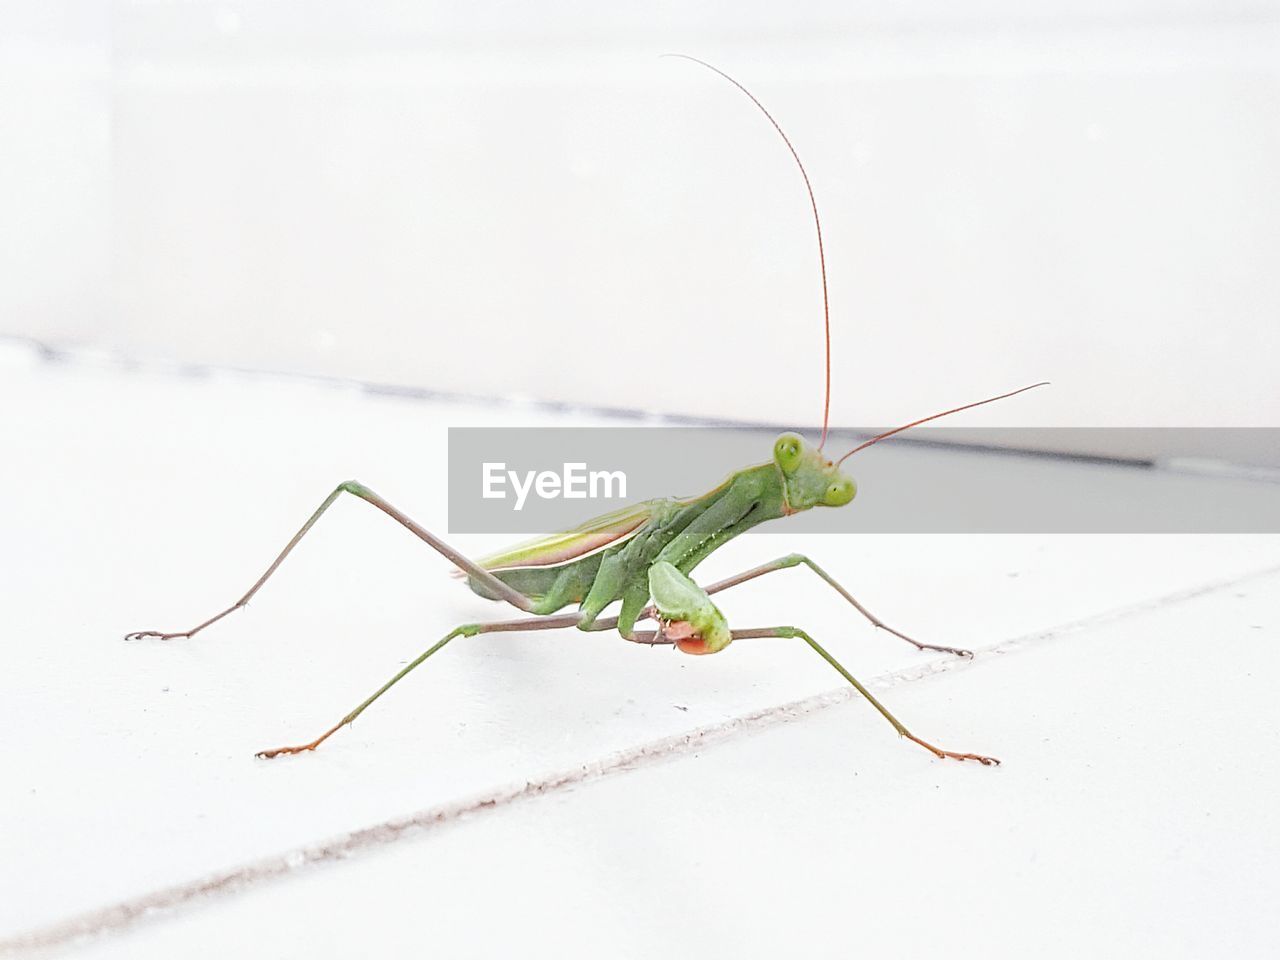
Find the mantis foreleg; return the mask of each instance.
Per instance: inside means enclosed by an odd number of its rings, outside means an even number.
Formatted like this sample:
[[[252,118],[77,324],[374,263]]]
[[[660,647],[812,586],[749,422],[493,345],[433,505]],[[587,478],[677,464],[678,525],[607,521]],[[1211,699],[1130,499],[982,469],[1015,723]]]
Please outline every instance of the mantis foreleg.
[[[482,582],[499,598],[526,612],[532,611],[533,603],[529,598],[455,550],[371,490],[356,481],[346,481],[336,487],[298,531],[262,575],[242,597],[229,607],[187,631],[172,633],[144,631],[127,634],[127,640],[151,637],[165,640],[190,637],[231,613],[245,606],[273,574],[298,543],[334,502],[345,492],[353,495],[373,505],[395,520],[472,577]]]
[[[919,650],[930,650],[949,653],[972,659],[973,653],[968,650],[920,642],[883,622],[856,599],[838,582],[810,558],[801,554],[791,554],[705,587],[706,594],[713,594],[772,572],[802,565],[806,566],[836,591],[872,624],[915,646]]]

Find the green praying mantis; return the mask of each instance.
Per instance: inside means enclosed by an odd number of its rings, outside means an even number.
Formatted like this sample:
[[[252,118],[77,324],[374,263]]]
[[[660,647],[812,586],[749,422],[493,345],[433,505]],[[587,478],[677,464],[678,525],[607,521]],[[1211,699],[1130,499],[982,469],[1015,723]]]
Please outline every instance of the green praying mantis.
[[[257,756],[267,758],[312,751],[354,720],[395,685],[457,638],[492,633],[576,628],[585,631],[615,631],[626,641],[650,645],[670,645],[687,654],[718,654],[737,639],[786,638],[801,640],[853,686],[901,735],[940,757],[998,764],[993,756],[945,750],[916,736],[810,634],[795,626],[731,628],[711,596],[777,571],[803,566],[819,577],[871,623],[918,648],[971,658],[969,651],[920,642],[881,621],[830,574],[807,556],[791,554],[703,587],[690,578],[695,568],[722,545],[757,525],[818,507],[841,508],[854,500],[857,485],[840,467],[851,455],[911,427],[1045,385],[1040,383],[912,421],[866,440],[833,462],[823,451],[828,437],[831,388],[831,335],[825,259],[818,208],[809,177],[791,141],[767,109],[748,89],[720,69],[694,57],[674,55],[695,62],[721,76],[749,98],[782,138],[804,178],[815,225],[822,282],[826,369],[822,432],[816,448],[794,433],[785,433],[776,439],[769,461],[733,473],[715,489],[694,498],[650,500],[591,520],[571,530],[520,545],[480,560],[469,559],[362,484],[351,480],[336,486],[248,591],[234,604],[185,632],[140,631],[125,638],[188,639],[249,603],[318,520],[345,493],[376,506],[451,562],[478,596],[508,604],[530,616],[524,618],[461,624],[415,658],[330,728],[308,743],[262,751]],[[602,616],[613,603],[621,603],[616,615]],[[637,629],[639,623],[653,623],[653,628]],[[560,612],[576,604],[576,612]]]

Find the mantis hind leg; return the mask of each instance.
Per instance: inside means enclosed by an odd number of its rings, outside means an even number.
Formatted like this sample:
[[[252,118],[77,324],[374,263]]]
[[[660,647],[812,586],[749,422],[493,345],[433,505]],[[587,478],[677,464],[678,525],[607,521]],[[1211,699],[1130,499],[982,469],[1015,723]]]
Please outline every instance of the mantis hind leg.
[[[507,621],[464,624],[455,628],[400,670],[338,722],[315,739],[304,744],[261,751],[256,756],[267,759],[283,755],[312,751],[339,730],[353,722],[357,717],[407,675],[456,638],[462,636],[470,637],[486,633],[532,631],[564,628],[576,625],[578,617],[574,614],[552,617],[539,617]]]
[[[256,756],[268,759],[283,755],[312,751],[343,727],[350,724],[365,710],[402,679],[458,636],[474,636],[487,633],[537,631],[573,627],[594,631],[610,630],[618,627],[618,617],[614,616],[583,624],[577,612],[555,616],[539,616],[515,620],[465,624],[455,628],[399,671],[337,723],[314,740],[304,744],[261,751]],[[644,644],[665,644],[673,641],[658,637],[656,631],[647,631],[638,637],[628,638]]]
[[[883,705],[875,696],[809,634],[797,627],[784,626],[768,628],[737,630],[732,631],[734,639],[769,638],[798,638],[803,640],[862,695],[895,729],[900,735],[920,745],[938,757],[962,760],[974,760],[984,765],[998,765],[1000,761],[996,758],[972,753],[954,752],[940,748],[916,736]]]
[[[343,493],[348,493],[375,506],[411,532],[487,588],[495,596],[526,612],[536,612],[532,600],[458,552],[365,486],[355,481],[345,481],[334,489],[292,538],[267,569],[245,594],[232,605],[187,631],[168,633],[153,631],[141,631],[128,634],[125,639],[155,638],[165,640],[190,637],[246,605],[274,573],[311,528]]]
[[[864,606],[845,588],[821,567],[805,555],[791,554],[706,587],[707,594],[713,594],[772,572],[802,565],[807,567],[851,604],[855,609],[877,628],[884,630],[923,651],[929,650],[947,653],[971,659],[974,655],[970,650],[920,642],[885,623]]]

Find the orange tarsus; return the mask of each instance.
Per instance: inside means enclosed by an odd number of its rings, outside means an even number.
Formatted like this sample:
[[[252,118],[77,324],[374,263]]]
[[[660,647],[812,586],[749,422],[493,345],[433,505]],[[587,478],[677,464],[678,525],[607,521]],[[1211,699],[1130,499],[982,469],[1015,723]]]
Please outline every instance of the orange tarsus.
[[[682,640],[676,642],[675,645],[678,650],[683,653],[693,655],[705,655],[711,652],[707,647],[706,641],[701,638]]]
[[[675,647],[683,653],[695,655],[703,655],[709,653],[706,642],[694,629],[690,622],[681,620],[661,622],[661,634],[666,641],[674,641]]]

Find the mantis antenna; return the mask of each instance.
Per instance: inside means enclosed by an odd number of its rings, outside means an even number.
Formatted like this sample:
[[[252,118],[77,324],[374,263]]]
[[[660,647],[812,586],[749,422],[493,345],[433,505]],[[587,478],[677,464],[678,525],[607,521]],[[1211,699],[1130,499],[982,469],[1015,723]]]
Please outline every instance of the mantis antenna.
[[[824,247],[818,207],[809,176],[793,144],[778,122],[756,96],[742,84],[724,71],[705,61],[687,54],[671,53],[661,56],[688,60],[715,73],[733,85],[749,99],[765,116],[786,145],[802,175],[810,201],[817,239],[823,298],[825,357],[825,388],[823,410],[823,424],[818,450],[822,451],[828,436],[831,393],[831,337],[828,287]],[[838,460],[837,465],[855,453],[891,436],[921,424],[982,405],[1011,397],[1026,391],[1050,384],[1046,381],[1031,385],[997,396],[961,406],[913,421],[880,434],[856,446]]]
[[[854,454],[884,439],[918,425],[956,413],[999,400],[1011,397],[1038,387],[1049,385],[1049,381],[1044,381],[1021,388],[1004,394],[954,408],[946,411],[922,418],[884,432],[856,446],[838,460],[837,465]]]
[[[801,173],[809,196],[816,231],[822,284],[825,350],[825,390],[823,410],[823,424],[818,450],[822,449],[828,436],[829,416],[831,393],[831,336],[828,289],[823,240],[818,209],[811,182],[797,151],[780,125],[759,99],[737,80],[718,68],[698,58],[684,54],[663,54],[664,57],[684,59],[700,65],[717,74],[732,84],[748,98],[765,116],[785,143]]]

